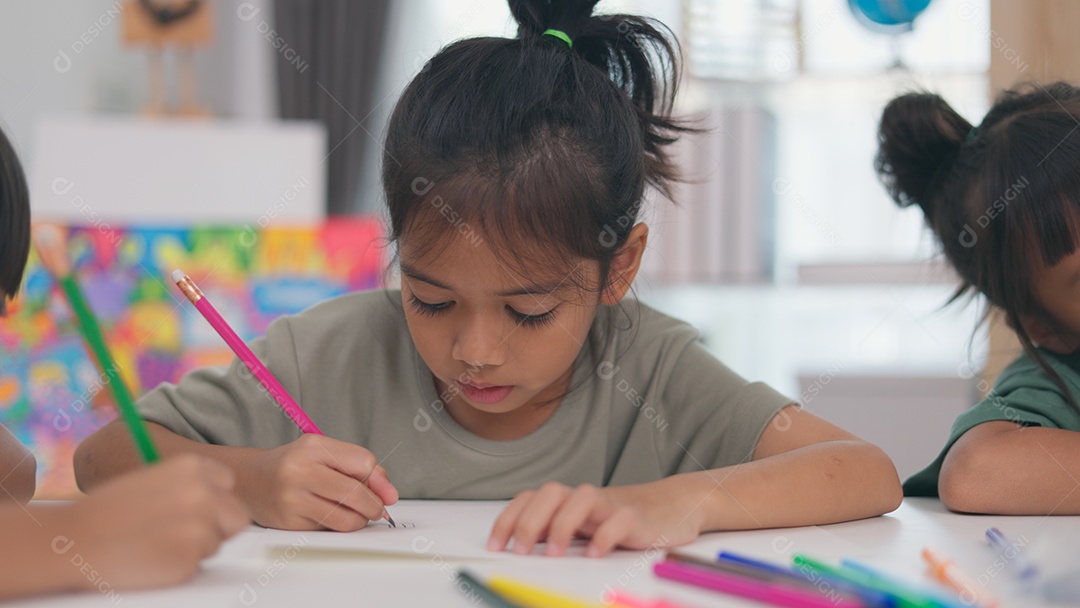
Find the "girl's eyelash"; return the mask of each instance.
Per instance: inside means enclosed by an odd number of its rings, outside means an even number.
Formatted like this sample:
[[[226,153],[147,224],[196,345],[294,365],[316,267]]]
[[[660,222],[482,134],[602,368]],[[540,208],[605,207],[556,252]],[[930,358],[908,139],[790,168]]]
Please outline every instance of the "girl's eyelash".
[[[512,316],[522,324],[531,327],[542,327],[552,322],[554,318],[554,314],[558,307],[556,307],[544,313],[536,315],[526,315],[518,312],[509,307],[506,307]]]
[[[541,327],[550,323],[554,320],[555,313],[558,308],[558,306],[544,313],[535,315],[529,315],[521,313],[508,306],[507,310],[514,319],[524,325],[531,327]],[[428,316],[434,316],[447,310],[452,304],[452,302],[446,302],[434,304],[425,302],[412,295],[409,301],[414,310],[420,314]]]
[[[431,304],[418,299],[414,296],[412,296],[409,301],[413,308],[422,315],[433,316],[445,310],[450,306],[451,302],[446,302],[435,304]]]

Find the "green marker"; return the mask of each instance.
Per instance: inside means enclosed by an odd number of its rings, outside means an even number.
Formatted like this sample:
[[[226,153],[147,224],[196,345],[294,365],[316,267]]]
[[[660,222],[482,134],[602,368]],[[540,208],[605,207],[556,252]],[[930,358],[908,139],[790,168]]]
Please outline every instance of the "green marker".
[[[942,608],[943,604],[918,592],[914,592],[901,586],[877,578],[860,571],[833,566],[801,554],[796,554],[793,559],[796,568],[807,568],[858,586],[874,589],[894,598],[897,608]]]

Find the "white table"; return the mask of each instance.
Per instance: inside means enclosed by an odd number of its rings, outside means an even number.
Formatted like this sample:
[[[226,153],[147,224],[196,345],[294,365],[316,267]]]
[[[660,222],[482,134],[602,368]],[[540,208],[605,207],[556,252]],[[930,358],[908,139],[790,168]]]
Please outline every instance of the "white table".
[[[320,532],[288,532],[252,527],[225,546],[189,585],[151,592],[119,592],[110,597],[95,593],[42,598],[17,604],[36,607],[151,606],[186,608],[255,606],[267,608],[282,606],[475,607],[476,601],[457,590],[452,573],[462,565],[482,577],[500,573],[599,603],[607,586],[645,597],[666,597],[689,606],[762,606],[656,578],[650,564],[662,556],[663,551],[621,552],[603,559],[583,558],[581,546],[576,548],[577,556],[560,558],[500,555],[493,559],[453,561],[453,556],[482,556],[490,522],[504,502],[474,502],[404,501],[390,510],[398,521],[415,523],[415,529],[370,529],[349,535]],[[708,534],[683,550],[710,558],[723,548],[779,563],[789,562],[793,553],[804,553],[830,562],[852,556],[902,578],[928,584],[919,552],[929,543],[939,549],[1001,600],[1001,606],[1049,606],[1017,591],[1010,571],[993,566],[996,555],[984,541],[984,530],[993,525],[1027,546],[1028,553],[1049,575],[1073,569],[1080,573],[1080,517],[963,516],[947,512],[937,500],[907,499],[898,511],[879,518],[827,526]],[[311,549],[319,545],[362,546],[373,539],[397,546],[406,556],[396,558],[348,557]],[[274,552],[269,547],[296,547]]]

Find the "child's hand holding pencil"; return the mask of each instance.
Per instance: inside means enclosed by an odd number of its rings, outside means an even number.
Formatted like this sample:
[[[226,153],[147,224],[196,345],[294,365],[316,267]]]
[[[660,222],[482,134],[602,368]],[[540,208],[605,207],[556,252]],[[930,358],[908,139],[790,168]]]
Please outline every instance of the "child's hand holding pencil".
[[[255,521],[266,527],[297,530],[326,529],[346,532],[361,529],[370,521],[388,518],[385,506],[393,504],[398,500],[398,492],[388,479],[385,469],[378,465],[374,454],[362,447],[316,434],[306,434],[291,443],[275,448],[253,452],[238,480],[238,491],[247,504]]]
[[[49,547],[50,559],[72,560],[77,554],[87,566],[91,566],[100,577],[88,577],[84,570],[68,566],[56,568],[56,572],[71,577],[70,588],[100,591],[95,585],[105,581],[117,589],[150,588],[179,583],[191,578],[198,570],[201,560],[215,553],[224,541],[246,528],[250,522],[243,505],[234,494],[234,475],[228,468],[208,458],[187,454],[173,457],[110,481],[85,498],[68,505],[34,511],[47,535],[40,546]]]

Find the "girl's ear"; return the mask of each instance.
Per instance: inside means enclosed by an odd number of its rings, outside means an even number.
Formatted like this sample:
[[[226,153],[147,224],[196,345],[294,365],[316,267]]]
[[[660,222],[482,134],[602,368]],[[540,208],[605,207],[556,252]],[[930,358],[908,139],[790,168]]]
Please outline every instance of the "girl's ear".
[[[613,259],[611,265],[608,282],[601,295],[601,302],[606,305],[615,305],[623,298],[629,289],[640,267],[641,260],[647,243],[648,227],[645,223],[638,223],[631,230],[629,236]]]
[[[1066,330],[1058,329],[1050,322],[1040,316],[1029,314],[1021,314],[1019,320],[1025,331],[1034,343],[1055,353],[1064,355],[1075,352],[1080,346],[1080,337]]]

